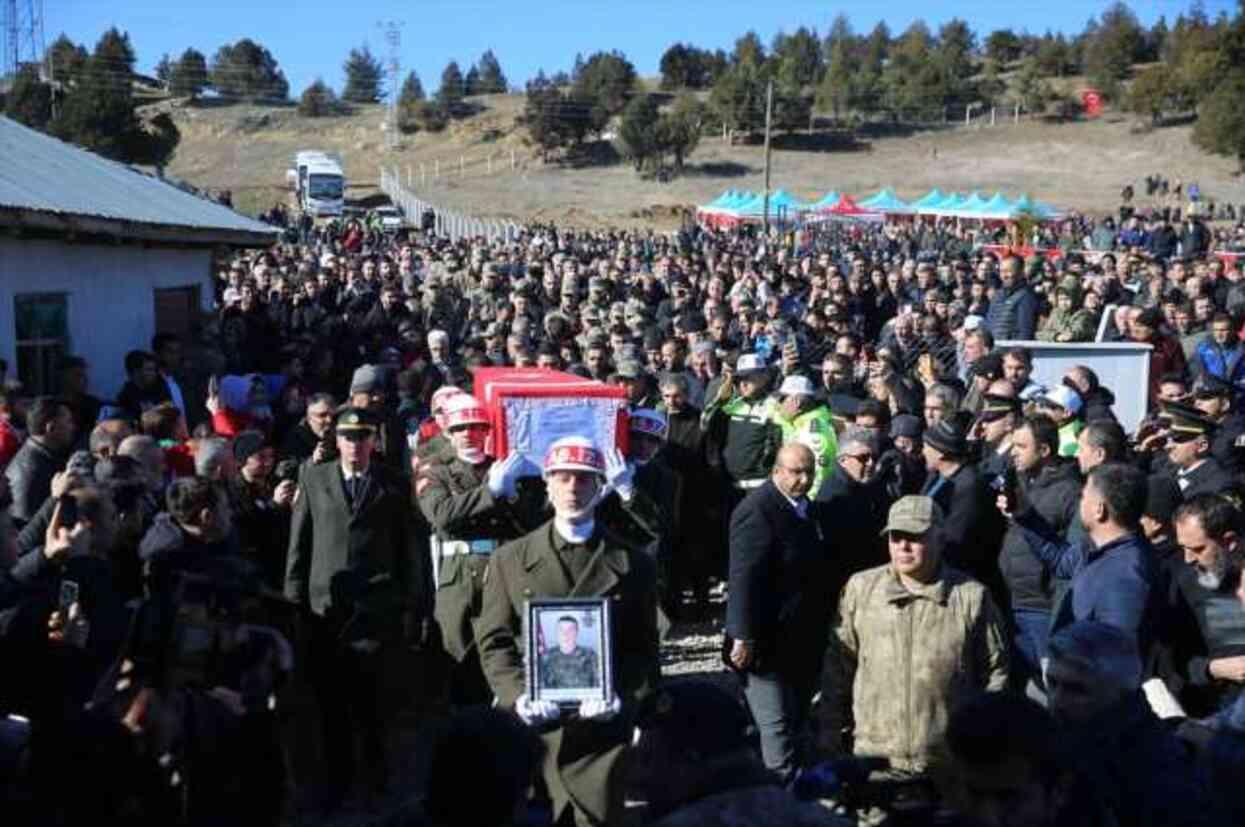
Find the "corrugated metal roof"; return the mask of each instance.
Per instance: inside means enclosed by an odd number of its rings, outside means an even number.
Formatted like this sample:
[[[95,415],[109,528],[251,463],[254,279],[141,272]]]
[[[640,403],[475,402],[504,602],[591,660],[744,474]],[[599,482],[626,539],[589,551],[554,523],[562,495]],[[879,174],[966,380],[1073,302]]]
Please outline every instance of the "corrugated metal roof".
[[[274,228],[241,215],[226,207],[183,191],[171,184],[24,126],[6,117],[0,117],[0,206],[66,215],[87,216],[170,227],[182,227],[196,230],[274,234]]]

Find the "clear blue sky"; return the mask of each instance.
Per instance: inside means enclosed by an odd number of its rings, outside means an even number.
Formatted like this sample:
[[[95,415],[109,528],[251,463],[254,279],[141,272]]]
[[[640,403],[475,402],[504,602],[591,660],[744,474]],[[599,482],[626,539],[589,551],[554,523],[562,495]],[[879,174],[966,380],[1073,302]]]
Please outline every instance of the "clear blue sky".
[[[114,24],[131,35],[140,71],[150,72],[163,53],[177,54],[191,46],[209,57],[224,43],[251,36],[269,49],[283,68],[295,96],[318,75],[340,90],[343,79],[341,65],[350,48],[365,42],[381,57],[388,50],[377,22],[403,20],[401,56],[403,70],[416,69],[427,92],[435,91],[447,61],[457,59],[465,72],[486,48],[494,49],[511,84],[520,84],[541,68],[550,72],[570,68],[576,53],[621,48],[642,75],[656,75],[661,52],[680,39],[703,48],[730,48],[737,37],[754,28],[767,45],[776,32],[808,25],[824,33],[837,13],[847,14],[857,32],[868,32],[882,16],[895,35],[921,15],[932,28],[952,17],[963,17],[981,37],[995,29],[1080,32],[1088,19],[1109,5],[1103,0],[1082,3],[1075,0],[958,0],[950,3],[856,0],[835,3],[793,0],[765,3],[754,0],[614,0],[536,0],[532,1],[444,0],[306,0],[273,4],[262,0],[208,0],[204,2],[171,2],[167,0],[44,0],[45,33],[48,44],[62,32],[91,49],[101,33]],[[1146,26],[1164,14],[1170,21],[1189,6],[1191,0],[1151,0],[1129,4]],[[1234,0],[1203,0],[1209,16],[1235,9]]]

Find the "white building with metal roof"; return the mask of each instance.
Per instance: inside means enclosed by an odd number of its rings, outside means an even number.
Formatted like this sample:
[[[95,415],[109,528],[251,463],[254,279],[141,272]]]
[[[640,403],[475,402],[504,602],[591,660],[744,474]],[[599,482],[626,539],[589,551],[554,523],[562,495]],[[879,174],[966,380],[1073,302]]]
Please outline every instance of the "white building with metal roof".
[[[124,356],[133,349],[147,350],[156,332],[187,333],[193,318],[213,305],[213,253],[235,246],[265,246],[276,240],[278,230],[146,174],[0,117],[0,357],[8,363],[8,378],[19,378],[28,394],[57,392],[56,362],[67,353],[84,357],[90,365],[91,392],[106,400],[114,397],[125,381]]]

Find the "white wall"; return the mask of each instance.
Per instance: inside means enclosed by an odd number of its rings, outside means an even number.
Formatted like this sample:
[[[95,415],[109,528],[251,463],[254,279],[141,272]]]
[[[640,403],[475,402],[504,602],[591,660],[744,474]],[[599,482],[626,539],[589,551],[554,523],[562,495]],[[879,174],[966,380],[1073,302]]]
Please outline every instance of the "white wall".
[[[125,380],[124,355],[132,349],[148,350],[155,331],[154,289],[200,285],[201,302],[211,302],[210,250],[205,248],[181,249],[136,246],[132,244],[114,246],[0,238],[0,355],[10,364],[9,377],[16,377],[14,294],[37,292],[67,292],[71,352],[86,359],[90,366],[90,391],[102,399],[114,398]]]
[[[996,341],[996,351],[1013,346],[1024,346],[1032,351],[1034,358],[1033,381],[1050,388],[1059,385],[1065,372],[1074,366],[1083,365],[1091,368],[1097,375],[1102,386],[1110,389],[1117,398],[1112,410],[1128,433],[1134,432],[1146,414],[1149,397],[1149,371],[1150,345],[1130,342],[1110,343],[1059,343],[1040,341]]]

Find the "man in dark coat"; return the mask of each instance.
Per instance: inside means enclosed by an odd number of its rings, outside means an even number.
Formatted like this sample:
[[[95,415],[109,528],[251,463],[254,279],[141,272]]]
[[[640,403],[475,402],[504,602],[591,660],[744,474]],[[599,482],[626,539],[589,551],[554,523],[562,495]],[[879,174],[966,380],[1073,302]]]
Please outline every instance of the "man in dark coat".
[[[730,573],[725,632],[730,663],[742,676],[745,695],[761,735],[762,755],[767,768],[781,777],[790,779],[799,768],[808,709],[817,685],[830,622],[827,560],[819,516],[807,496],[817,467],[810,449],[797,442],[781,447],[770,478],[736,507],[730,525]]]
[[[1004,592],[997,564],[997,558],[1002,532],[1002,523],[993,509],[989,486],[969,459],[970,450],[966,437],[955,420],[943,420],[925,431],[923,452],[929,473],[922,494],[933,499],[945,515],[943,526],[946,544],[943,553],[948,562],[988,586],[1000,605],[1005,605],[999,598]]]
[[[5,472],[13,500],[9,510],[16,527],[20,528],[34,516],[50,495],[53,476],[63,467],[76,438],[76,426],[71,409],[62,402],[51,397],[40,397],[33,402],[27,417],[29,437],[10,462]]]
[[[304,465],[292,521],[284,595],[307,611],[308,671],[321,711],[328,768],[328,806],[341,805],[354,779],[354,733],[361,733],[372,789],[383,788],[386,781],[381,718],[377,708],[381,652],[386,644],[413,635],[419,621],[428,615],[429,592],[419,560],[414,559],[411,531],[408,481],[372,459],[378,425],[368,411],[350,407],[338,415],[335,432],[339,461]]]
[[[670,587],[677,595],[690,588],[693,602],[692,615],[701,616],[708,612],[709,579],[711,574],[712,550],[726,544],[719,528],[726,523],[720,512],[722,507],[721,484],[707,464],[705,456],[705,435],[700,423],[701,411],[689,403],[690,385],[686,373],[667,373],[662,376],[659,387],[668,425],[668,436],[665,451],[669,466],[675,472],[676,492],[674,507],[676,533],[670,545],[676,552],[672,565]]]
[[[828,589],[832,603],[830,607],[831,617],[836,616],[838,598],[849,577],[856,572],[882,564],[887,559],[880,533],[886,519],[889,498],[883,486],[884,480],[876,475],[878,456],[878,440],[873,433],[862,428],[849,427],[840,438],[834,473],[824,482],[816,497],[823,533],[830,540],[832,547],[829,564],[832,573]]]
[[[1080,482],[1073,463],[1062,460],[1058,455],[1059,434],[1052,420],[1043,416],[1033,416],[1025,419],[1012,435],[1011,460],[1017,484],[1016,490],[1002,492],[1038,512],[1062,538],[1076,518],[1080,496]],[[1007,588],[1014,628],[1013,645],[1013,679],[1021,687],[1027,679],[1040,673],[1040,662],[1044,655],[1054,592],[1054,580],[1029,550],[1022,531],[1012,524],[1004,536],[999,559],[999,568]]]
[[[1032,340],[1035,336],[1039,302],[1037,296],[1024,279],[1022,261],[1017,256],[1009,256],[1000,264],[999,275],[1001,288],[990,302],[987,318],[987,325],[995,340]]]
[[[1051,634],[1077,621],[1095,620],[1120,628],[1136,640],[1138,649],[1147,659],[1157,631],[1162,599],[1158,562],[1139,525],[1146,504],[1148,485],[1145,476],[1136,468],[1120,463],[1105,463],[1092,469],[1082,491],[1079,511],[1088,541],[1077,546],[1060,540],[1040,516],[1030,509],[1015,516],[1032,552],[1041,559],[1052,576],[1072,580],[1054,607]]]
[[[542,775],[551,797],[555,824],[572,811],[577,825],[615,824],[623,817],[624,791],[619,778],[620,762],[632,739],[634,721],[641,701],[654,689],[659,673],[655,566],[650,556],[610,530],[596,512],[604,487],[627,490],[629,470],[619,456],[606,457],[585,438],[569,437],[554,442],[545,457],[544,474],[555,513],[553,520],[496,551],[489,562],[481,610],[474,627],[484,673],[501,709],[511,709],[538,730],[545,747]],[[528,599],[602,597],[610,601],[613,697],[582,701],[576,716],[563,719],[558,706],[526,684],[524,631]]]

